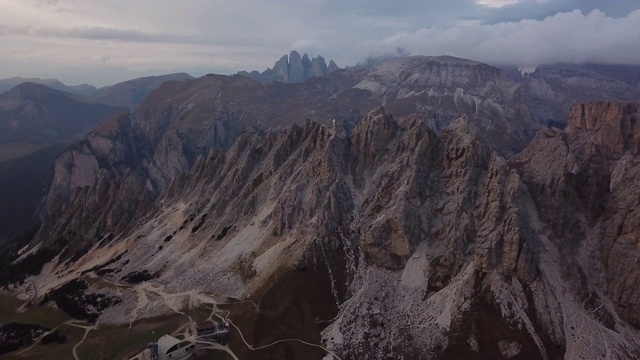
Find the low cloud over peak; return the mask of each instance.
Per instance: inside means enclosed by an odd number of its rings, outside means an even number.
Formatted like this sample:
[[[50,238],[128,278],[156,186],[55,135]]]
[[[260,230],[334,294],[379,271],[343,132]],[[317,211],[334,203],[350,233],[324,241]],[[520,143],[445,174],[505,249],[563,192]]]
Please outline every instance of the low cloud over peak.
[[[409,50],[413,53],[426,54],[445,54],[473,59],[494,64],[509,64],[525,67],[558,62],[577,63],[640,64],[640,47],[638,43],[640,36],[640,10],[633,11],[625,17],[617,18],[610,17],[598,9],[584,15],[579,9],[569,12],[556,14],[541,20],[524,20],[492,24],[475,23],[460,27],[444,28],[423,28],[416,31],[394,35],[377,43],[381,53],[387,52],[387,48],[400,46]]]
[[[619,0],[608,2],[597,0],[439,0],[374,1],[352,0],[341,2],[301,2],[297,0],[246,0],[239,2],[224,0],[192,0],[178,3],[170,0],[99,0],[88,2],[69,0],[0,0],[0,44],[2,48],[0,78],[19,75],[27,77],[57,77],[71,83],[89,82],[99,86],[125,80],[133,74],[166,73],[183,71],[198,75],[209,72],[232,73],[241,70],[261,70],[273,64],[274,60],[293,49],[330,58],[343,65],[352,65],[370,56],[395,53],[399,47],[412,54],[457,56],[494,64],[510,64],[525,68],[556,62],[580,63],[585,62],[640,64],[640,3],[636,0]]]

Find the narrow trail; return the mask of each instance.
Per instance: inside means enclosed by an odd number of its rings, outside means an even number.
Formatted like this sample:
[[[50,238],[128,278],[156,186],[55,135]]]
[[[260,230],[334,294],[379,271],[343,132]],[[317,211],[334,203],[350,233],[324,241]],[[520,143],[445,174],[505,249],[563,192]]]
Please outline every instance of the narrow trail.
[[[19,355],[27,351],[28,351],[34,347],[46,336],[52,333],[57,330],[59,326],[49,331],[44,333],[36,339],[32,345],[25,349],[24,349],[17,353]]]
[[[98,327],[98,325],[82,325],[76,324],[77,320],[71,320],[64,323],[67,325],[85,329],[85,332],[83,338],[73,347],[72,352],[75,360],[80,360],[77,354],[77,349],[84,341],[91,330],[96,330]]]
[[[242,332],[239,327],[234,324],[228,317],[230,313],[226,310],[226,315],[223,317],[217,314],[215,315],[222,320],[228,321],[236,330],[240,336],[240,337],[243,342],[250,350],[255,351],[267,348],[280,343],[289,342],[297,342],[309,346],[322,349],[324,351],[329,355],[338,360],[343,360],[331,351],[321,345],[317,344],[310,343],[300,339],[291,338],[289,339],[281,339],[266,345],[255,347],[249,344],[244,337]]]

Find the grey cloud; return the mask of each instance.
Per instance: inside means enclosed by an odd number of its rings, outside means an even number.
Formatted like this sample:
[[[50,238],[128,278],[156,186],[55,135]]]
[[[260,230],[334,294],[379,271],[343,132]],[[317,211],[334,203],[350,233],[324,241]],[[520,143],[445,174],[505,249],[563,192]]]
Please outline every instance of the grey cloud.
[[[612,18],[597,9],[586,15],[577,10],[567,13],[560,13],[542,20],[523,20],[516,22],[493,24],[481,24],[458,28],[424,28],[411,33],[400,34],[369,45],[383,52],[389,47],[402,46],[415,53],[435,55],[445,54],[469,58],[494,64],[510,64],[526,67],[558,62],[580,63],[589,62],[625,64],[640,64],[640,48],[637,43],[640,38],[640,9],[622,18]]]
[[[515,4],[493,9],[480,8],[479,13],[474,15],[475,18],[481,19],[486,23],[494,23],[518,21],[524,19],[530,19],[541,20],[558,13],[569,12],[575,10],[579,10],[586,14],[590,13],[594,10],[599,10],[611,17],[623,17],[631,12],[640,8],[640,3],[636,0],[616,0],[612,1],[594,0],[552,0],[548,1],[532,0],[524,0]]]
[[[607,62],[640,63],[637,47],[638,31],[638,14],[631,11],[640,8],[638,0],[521,0],[514,5],[492,8],[478,5],[476,0],[375,0],[326,1],[264,0],[192,0],[178,3],[172,0],[109,0],[86,2],[71,0],[41,0],[39,11],[48,11],[48,22],[41,23],[33,19],[28,5],[21,5],[19,14],[26,14],[23,20],[0,16],[0,44],[5,50],[0,56],[3,74],[12,75],[10,64],[23,64],[31,58],[35,62],[49,62],[68,67],[71,74],[79,64],[90,67],[95,74],[110,65],[142,71],[149,68],[172,70],[199,68],[229,73],[241,70],[264,70],[283,54],[295,49],[312,55],[321,54],[343,66],[355,64],[371,55],[394,54],[400,46],[406,53],[432,55],[447,54],[493,63],[506,63],[528,66],[549,62]],[[110,57],[107,62],[102,61],[106,52]],[[63,6],[64,14],[55,11]],[[597,7],[603,12],[590,12]]]

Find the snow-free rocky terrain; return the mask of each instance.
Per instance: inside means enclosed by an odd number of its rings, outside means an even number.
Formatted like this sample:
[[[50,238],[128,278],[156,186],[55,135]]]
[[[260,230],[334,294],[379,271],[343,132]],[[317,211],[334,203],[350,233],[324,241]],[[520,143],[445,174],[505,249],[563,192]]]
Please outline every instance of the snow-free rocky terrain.
[[[46,264],[22,284],[10,286],[15,293],[41,298],[73,279],[83,277],[113,284],[85,290],[101,324],[123,324],[187,307],[206,293],[220,301],[252,299],[262,315],[253,338],[274,340],[297,333],[312,333],[323,346],[340,359],[388,358],[393,359],[597,359],[640,358],[640,298],[638,282],[639,158],[638,103],[602,101],[574,105],[567,113],[567,129],[543,128],[525,87],[496,68],[461,59],[415,57],[385,61],[372,70],[339,71],[299,84],[264,84],[239,76],[212,76],[180,83],[167,83],[148,97],[133,113],[112,118],[58,158],[55,178],[43,210],[41,227],[20,252],[21,260],[37,259]],[[103,293],[112,305],[102,309]]]

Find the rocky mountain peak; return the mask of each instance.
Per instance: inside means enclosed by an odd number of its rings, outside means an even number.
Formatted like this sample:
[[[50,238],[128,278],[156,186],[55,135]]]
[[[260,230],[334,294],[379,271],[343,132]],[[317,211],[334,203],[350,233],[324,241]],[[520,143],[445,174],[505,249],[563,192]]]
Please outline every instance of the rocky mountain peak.
[[[568,129],[588,131],[594,138],[596,143],[603,147],[606,155],[611,158],[620,158],[625,152],[629,151],[635,155],[640,151],[640,126],[636,126],[640,116],[640,103],[615,102],[598,101],[588,103],[576,104],[572,107],[568,125]]]
[[[336,63],[332,60],[330,60],[328,65],[327,68],[328,73],[330,73],[332,72],[340,69]]]
[[[292,83],[298,83],[302,82],[306,80],[305,75],[305,70],[302,59],[298,52],[294,50],[290,52],[289,59],[289,71],[288,75],[287,82]]]
[[[273,73],[274,71],[276,77],[279,78],[284,79],[288,79],[289,69],[289,59],[288,55],[284,55],[277,61],[276,61],[273,67]]]
[[[65,96],[76,99],[76,95],[67,94],[50,88],[44,85],[30,82],[25,82],[16,86],[12,89],[4,93],[0,94],[0,108],[3,110],[8,110],[16,107],[26,101],[30,101],[34,97],[39,97],[48,95],[51,96]]]
[[[255,71],[250,73],[245,71],[238,72],[239,74],[260,81],[269,83],[275,81],[286,83],[301,83],[310,78],[324,76],[340,68],[333,61],[329,61],[331,66],[327,66],[324,58],[319,55],[311,59],[306,53],[301,56],[296,50],[292,50],[289,55],[283,55],[274,65],[272,69],[268,69],[261,73]]]

